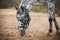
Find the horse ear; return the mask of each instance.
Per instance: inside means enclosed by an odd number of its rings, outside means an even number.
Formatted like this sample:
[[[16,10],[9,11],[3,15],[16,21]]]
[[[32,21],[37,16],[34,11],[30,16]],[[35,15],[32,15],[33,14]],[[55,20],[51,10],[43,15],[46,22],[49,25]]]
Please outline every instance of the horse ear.
[[[18,10],[18,6],[15,6],[15,9]]]

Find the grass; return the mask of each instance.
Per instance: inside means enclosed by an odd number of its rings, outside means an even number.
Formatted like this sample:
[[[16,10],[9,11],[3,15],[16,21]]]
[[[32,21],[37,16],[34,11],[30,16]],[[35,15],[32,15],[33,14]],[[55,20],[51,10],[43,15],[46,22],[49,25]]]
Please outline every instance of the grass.
[[[35,5],[32,7],[32,11],[36,12],[40,12],[47,13],[48,11],[47,10],[47,6],[42,4],[42,3],[37,2],[33,4]]]
[[[32,9],[32,11],[36,12],[40,12],[47,13],[47,7],[45,6],[33,6]]]

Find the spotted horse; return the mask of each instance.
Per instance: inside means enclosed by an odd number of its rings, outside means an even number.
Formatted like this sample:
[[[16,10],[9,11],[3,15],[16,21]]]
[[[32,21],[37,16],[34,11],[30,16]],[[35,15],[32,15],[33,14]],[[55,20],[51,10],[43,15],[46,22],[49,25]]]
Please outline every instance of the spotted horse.
[[[17,11],[17,15],[16,15],[18,22],[18,26],[19,28],[18,29],[22,37],[23,35],[24,37],[25,32],[29,25],[31,19],[29,13],[33,5],[33,3],[37,1],[38,0],[21,0],[21,3],[19,4],[20,5],[15,7]],[[54,22],[56,30],[56,33],[60,35],[60,31],[56,20],[55,13],[55,0],[40,0],[40,3],[41,1],[44,5],[46,3],[48,7],[49,17],[49,29],[47,35],[51,35],[52,31],[52,22]]]

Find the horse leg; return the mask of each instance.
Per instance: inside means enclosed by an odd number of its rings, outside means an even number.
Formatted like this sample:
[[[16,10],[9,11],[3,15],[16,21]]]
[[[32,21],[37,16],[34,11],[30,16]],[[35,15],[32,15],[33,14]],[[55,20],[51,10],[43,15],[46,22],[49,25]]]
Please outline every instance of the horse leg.
[[[49,18],[49,27],[50,25],[48,34],[49,36],[52,32],[52,22],[54,18],[55,13],[54,15],[55,11],[55,5],[53,0],[48,0],[47,2],[49,3],[47,4],[48,6]]]
[[[49,30],[47,34],[49,37],[52,32],[52,18],[53,17],[49,16]]]
[[[48,5],[49,13],[51,18],[49,19],[53,20],[54,23],[57,31],[57,34],[60,35],[60,30],[57,23],[55,16],[55,5],[54,0],[48,0]],[[50,25],[49,31],[51,34],[52,31],[52,27],[51,29],[52,23],[51,25],[52,21],[51,20]]]
[[[60,37],[60,29],[57,22],[55,17],[54,16],[54,21],[53,19],[55,26],[57,35],[59,35]]]

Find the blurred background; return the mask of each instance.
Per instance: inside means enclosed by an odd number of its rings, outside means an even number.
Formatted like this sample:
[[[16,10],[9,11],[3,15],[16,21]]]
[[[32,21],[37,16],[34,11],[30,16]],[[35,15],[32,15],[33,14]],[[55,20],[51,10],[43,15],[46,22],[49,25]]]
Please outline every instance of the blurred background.
[[[22,37],[21,37],[19,32],[18,29],[18,23],[16,17],[16,13],[17,15],[15,7],[17,5],[18,6],[20,4],[21,0],[0,0],[0,40],[60,40],[60,37],[56,35],[56,30],[53,22],[53,28],[52,26],[53,31],[51,35],[51,37],[47,37],[46,35],[48,31],[49,27],[49,24],[48,17],[49,19],[48,15],[49,17],[47,5],[40,3],[39,0],[36,0],[39,2],[34,3],[32,8],[30,12],[31,19],[30,24],[26,30],[26,34]],[[56,10],[55,14],[56,12],[56,18],[59,26],[60,28],[60,0],[56,1],[56,5],[55,3],[56,7],[55,10]]]
[[[0,0],[0,8],[13,8],[17,5],[18,6],[20,4],[21,0],[16,0],[18,1],[14,0]],[[46,6],[41,3],[40,2],[41,1],[37,0],[38,2],[34,3],[32,10],[32,11],[37,12],[42,12],[46,13],[48,10],[47,11],[47,6]],[[60,9],[59,6],[60,8],[60,0],[59,0],[57,1],[56,2],[56,9],[55,9],[57,14],[60,16],[60,12],[56,11]]]
[[[17,0],[0,0],[0,8],[11,8],[15,6],[20,4],[20,0],[15,1]],[[34,4],[34,5],[32,9],[32,11],[38,12],[47,12],[47,7],[38,2],[37,2],[35,3]],[[38,0],[38,1],[39,1],[40,0]],[[43,10],[44,11],[42,11],[42,10]]]

